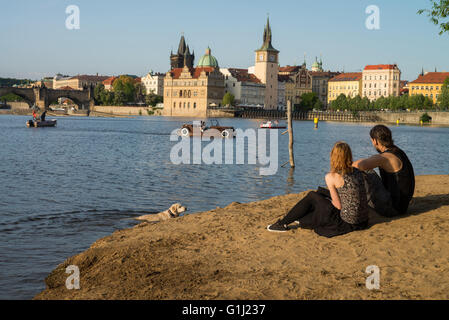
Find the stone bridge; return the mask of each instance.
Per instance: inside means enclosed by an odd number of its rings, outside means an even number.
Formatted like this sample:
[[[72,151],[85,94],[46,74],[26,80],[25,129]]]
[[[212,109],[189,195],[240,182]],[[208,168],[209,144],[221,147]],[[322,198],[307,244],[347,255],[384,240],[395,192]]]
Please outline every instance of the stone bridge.
[[[91,87],[84,87],[83,90],[69,90],[49,89],[45,87],[24,88],[6,87],[0,87],[0,97],[10,93],[12,93],[24,99],[27,104],[31,107],[34,105],[38,106],[40,109],[45,110],[49,108],[50,104],[63,97],[72,100],[77,105],[80,110],[90,110],[94,105],[94,87],[90,86]]]

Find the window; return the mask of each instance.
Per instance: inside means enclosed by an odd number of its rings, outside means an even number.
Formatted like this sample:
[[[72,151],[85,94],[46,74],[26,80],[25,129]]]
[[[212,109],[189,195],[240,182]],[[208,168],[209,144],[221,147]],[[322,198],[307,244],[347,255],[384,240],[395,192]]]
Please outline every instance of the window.
[[[176,102],[173,103],[173,108],[176,108]]]
[[[193,105],[194,110],[196,107],[196,101]]]
[[[182,97],[183,96],[183,92],[181,89],[179,92],[179,96]]]
[[[190,107],[190,102],[188,102],[187,104],[188,110]]]

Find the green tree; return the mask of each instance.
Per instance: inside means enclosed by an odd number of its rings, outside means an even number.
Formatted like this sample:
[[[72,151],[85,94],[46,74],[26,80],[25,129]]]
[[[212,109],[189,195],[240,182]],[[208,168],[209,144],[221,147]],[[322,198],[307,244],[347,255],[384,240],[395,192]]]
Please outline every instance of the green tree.
[[[334,110],[343,110],[348,108],[348,101],[346,95],[342,94],[340,94],[337,98],[336,100],[332,101],[331,105],[331,109]]]
[[[324,110],[324,104],[320,101],[322,100],[317,99],[313,107],[314,110]]]
[[[225,94],[222,101],[222,105],[225,106],[233,106],[235,103],[235,96],[229,92]]]
[[[299,106],[299,110],[303,112],[306,112],[312,110],[319,99],[318,98],[317,94],[315,92],[311,92],[309,93],[305,93],[301,95]]]
[[[113,104],[117,106],[123,106],[128,101],[126,96],[123,90],[118,90],[114,92],[114,95]]]
[[[444,34],[445,32],[449,32],[449,20],[448,22],[449,14],[449,0],[430,0],[432,4],[432,9],[422,9],[418,11],[418,14],[426,13],[429,18],[431,22],[440,27],[440,35]]]
[[[125,102],[124,100],[123,104],[129,102],[134,102],[136,92],[135,79],[129,76],[123,75],[114,81],[113,85],[114,93],[115,95],[119,94],[120,96],[117,101],[122,101],[124,95]]]
[[[151,106],[154,107],[159,103],[162,103],[163,101],[163,97],[155,94],[153,93],[149,93],[151,94],[146,95],[145,100],[146,104]]]
[[[444,110],[449,110],[449,77],[445,79],[440,95],[438,97],[438,103],[439,109]]]

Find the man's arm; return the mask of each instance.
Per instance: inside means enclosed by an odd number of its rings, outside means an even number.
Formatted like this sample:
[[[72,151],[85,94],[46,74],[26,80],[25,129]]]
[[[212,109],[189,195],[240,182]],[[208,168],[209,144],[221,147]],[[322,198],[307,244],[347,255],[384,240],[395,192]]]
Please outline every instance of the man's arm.
[[[386,160],[383,156],[379,155],[375,155],[371,157],[366,159],[363,159],[353,162],[353,167],[363,171],[371,170],[378,167],[382,167],[384,164]]]

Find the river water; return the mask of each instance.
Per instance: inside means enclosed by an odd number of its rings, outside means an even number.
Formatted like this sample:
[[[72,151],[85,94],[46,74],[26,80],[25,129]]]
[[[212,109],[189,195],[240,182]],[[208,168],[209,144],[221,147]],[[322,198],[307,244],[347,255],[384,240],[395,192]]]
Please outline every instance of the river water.
[[[324,176],[329,167],[329,152],[335,141],[344,140],[350,144],[355,158],[366,157],[375,153],[369,139],[370,124],[320,123],[319,130],[313,130],[313,122],[294,122],[296,171],[279,167],[288,160],[288,136],[278,136],[278,169],[276,175],[260,176],[260,159],[254,164],[223,164],[219,165],[173,164],[170,158],[170,152],[177,142],[170,141],[170,133],[192,119],[153,117],[121,118],[92,118],[60,117],[56,128],[25,128],[26,116],[0,116],[0,289],[0,299],[29,299],[45,288],[44,279],[56,266],[67,258],[86,249],[96,240],[117,230],[135,225],[134,217],[167,209],[172,203],[179,202],[188,207],[188,214],[225,206],[233,201],[248,202],[288,193],[298,193],[324,184]],[[395,142],[408,153],[417,174],[448,174],[449,128],[400,126],[392,128]],[[243,119],[220,119],[220,124],[242,129],[258,128],[259,121]],[[251,148],[245,145],[245,153],[252,154]]]

